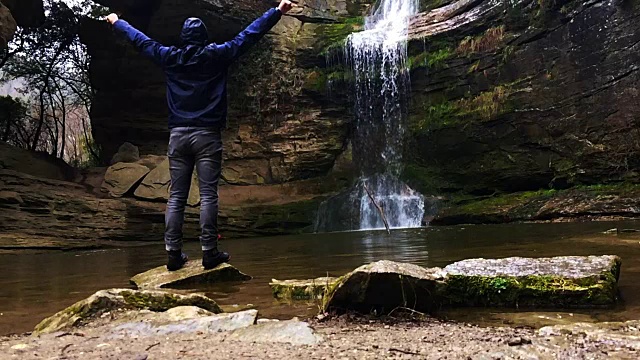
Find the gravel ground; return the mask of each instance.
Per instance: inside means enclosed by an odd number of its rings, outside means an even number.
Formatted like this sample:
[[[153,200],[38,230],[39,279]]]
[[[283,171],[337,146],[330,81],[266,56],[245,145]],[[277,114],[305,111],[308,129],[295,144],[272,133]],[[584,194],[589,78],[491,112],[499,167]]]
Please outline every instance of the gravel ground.
[[[437,359],[638,359],[640,355],[632,348],[608,341],[593,341],[581,336],[569,335],[550,337],[539,337],[533,329],[503,328],[485,328],[464,324],[431,320],[415,322],[388,322],[339,318],[319,323],[313,321],[312,326],[323,339],[320,344],[311,346],[296,346],[279,343],[258,343],[228,341],[226,333],[206,334],[195,334],[109,340],[100,335],[105,333],[104,325],[82,328],[70,333],[58,333],[37,338],[26,335],[0,338],[0,359],[117,359],[121,360],[170,359]]]

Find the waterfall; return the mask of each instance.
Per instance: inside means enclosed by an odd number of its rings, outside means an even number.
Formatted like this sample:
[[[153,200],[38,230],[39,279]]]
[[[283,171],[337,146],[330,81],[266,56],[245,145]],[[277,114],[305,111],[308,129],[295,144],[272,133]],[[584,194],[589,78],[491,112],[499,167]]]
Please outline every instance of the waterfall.
[[[424,214],[425,198],[398,179],[402,169],[403,140],[405,133],[410,85],[407,57],[407,36],[410,17],[418,12],[418,0],[381,0],[378,7],[371,16],[365,18],[364,31],[352,34],[348,37],[345,47],[345,58],[353,73],[356,124],[352,140],[353,150],[353,162],[361,176],[355,186],[348,194],[343,194],[329,200],[321,206],[315,230],[322,231],[384,229],[384,223],[377,208],[370,198],[366,188],[382,208],[391,228],[421,227]]]
[[[420,227],[424,211],[424,198],[397,179],[402,167],[403,140],[405,131],[410,83],[407,61],[407,35],[410,16],[417,14],[418,0],[383,0],[372,16],[365,18],[365,31],[350,35],[347,41],[345,52],[354,75],[355,85],[355,94],[356,128],[354,136],[354,161],[363,177],[360,181],[362,186],[366,185],[379,205],[383,208],[390,226],[395,228],[412,227]],[[385,226],[377,209],[365,192],[360,197],[360,229],[377,229]],[[382,174],[373,178],[372,174]]]

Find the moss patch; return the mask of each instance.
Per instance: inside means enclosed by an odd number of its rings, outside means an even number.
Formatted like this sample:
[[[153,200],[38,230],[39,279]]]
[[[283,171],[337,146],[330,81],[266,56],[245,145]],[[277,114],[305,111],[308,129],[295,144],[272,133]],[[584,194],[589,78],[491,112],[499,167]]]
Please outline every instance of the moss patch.
[[[317,27],[315,31],[316,38],[318,39],[317,45],[319,48],[319,53],[322,55],[327,55],[333,51],[344,48],[347,37],[351,34],[362,30],[364,26],[364,17],[351,17],[353,18],[348,18],[341,22],[332,24],[323,24]]]
[[[505,25],[500,25],[502,26],[493,27],[487,30],[481,35],[473,37],[469,36],[463,39],[459,44],[456,50],[457,54],[468,55],[483,52],[494,52],[503,44],[505,36]]]
[[[326,277],[309,280],[289,280],[281,281],[273,279],[270,285],[273,294],[276,299],[288,301],[295,300],[314,300],[321,299],[327,293],[329,288],[334,288],[338,280],[337,278]]]

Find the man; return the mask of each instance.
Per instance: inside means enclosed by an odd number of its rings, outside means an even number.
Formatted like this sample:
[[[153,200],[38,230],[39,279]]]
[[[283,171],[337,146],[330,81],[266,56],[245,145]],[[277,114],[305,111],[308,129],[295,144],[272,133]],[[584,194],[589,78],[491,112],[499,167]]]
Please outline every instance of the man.
[[[170,112],[169,119],[170,137],[168,151],[170,165],[171,187],[165,218],[165,242],[168,255],[167,270],[174,271],[182,268],[188,259],[182,251],[182,230],[184,219],[184,211],[190,189],[192,173],[195,166],[198,175],[201,200],[200,217],[201,235],[200,239],[203,252],[202,264],[205,269],[211,269],[231,259],[228,253],[218,251],[218,184],[221,172],[222,150],[221,130],[226,126],[227,108],[227,73],[229,65],[261,39],[293,6],[292,1],[282,0],[278,7],[268,11],[232,40],[223,44],[209,43],[207,30],[201,19],[191,17],[185,21],[181,34],[182,47],[166,47],[151,39],[114,14],[108,15],[107,20],[119,34],[124,36],[147,57],[151,59],[165,71],[167,80],[167,99]]]

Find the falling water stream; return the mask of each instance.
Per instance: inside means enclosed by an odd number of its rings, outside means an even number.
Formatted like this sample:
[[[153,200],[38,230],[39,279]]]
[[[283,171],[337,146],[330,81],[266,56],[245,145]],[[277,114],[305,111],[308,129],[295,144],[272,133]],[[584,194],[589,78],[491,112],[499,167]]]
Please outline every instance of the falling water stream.
[[[346,60],[353,73],[356,126],[353,136],[353,160],[360,177],[348,196],[341,195],[338,200],[330,200],[320,208],[317,231],[356,230],[382,229],[385,225],[378,204],[391,228],[413,228],[422,226],[425,202],[424,197],[398,179],[402,169],[402,157],[410,87],[409,70],[407,64],[407,36],[410,17],[418,12],[418,0],[382,0],[373,14],[365,19],[364,30],[350,35],[345,46]],[[350,222],[336,225],[335,218],[353,218]]]

